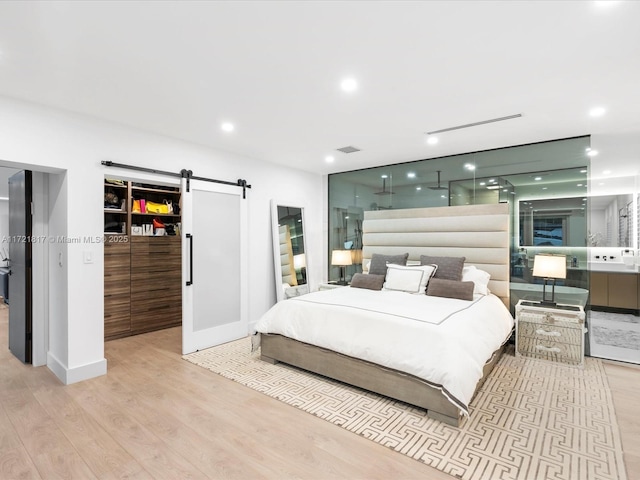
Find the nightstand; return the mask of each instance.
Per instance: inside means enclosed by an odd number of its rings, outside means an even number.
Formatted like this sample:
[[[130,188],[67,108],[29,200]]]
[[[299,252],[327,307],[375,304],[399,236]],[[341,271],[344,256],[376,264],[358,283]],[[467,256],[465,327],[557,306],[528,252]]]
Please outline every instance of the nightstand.
[[[524,356],[532,358],[548,360],[572,365],[583,366],[584,359],[585,315],[582,306],[564,305],[558,305],[554,307],[544,306],[536,302],[520,300],[516,306],[516,356]]]
[[[335,282],[323,282],[319,284],[319,289],[320,291],[325,290],[330,290],[332,289],[345,287],[350,285],[342,285]]]

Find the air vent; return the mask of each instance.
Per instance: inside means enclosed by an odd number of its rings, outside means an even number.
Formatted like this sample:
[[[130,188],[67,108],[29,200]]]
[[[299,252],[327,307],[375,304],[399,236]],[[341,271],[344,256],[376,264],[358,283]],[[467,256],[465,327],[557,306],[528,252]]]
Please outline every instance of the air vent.
[[[432,135],[445,132],[477,126],[486,124],[491,123],[513,119],[517,118],[522,117],[522,114],[515,114],[513,115],[485,120],[471,123],[458,126],[451,127],[429,132],[427,132],[428,135]]]
[[[357,152],[361,150],[353,146],[345,146],[347,147],[338,148],[337,150],[343,153],[347,154]]]

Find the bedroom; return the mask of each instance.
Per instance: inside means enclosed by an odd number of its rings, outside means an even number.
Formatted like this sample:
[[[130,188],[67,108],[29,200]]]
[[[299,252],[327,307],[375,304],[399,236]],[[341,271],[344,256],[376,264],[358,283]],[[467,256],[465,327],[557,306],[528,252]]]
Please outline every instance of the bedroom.
[[[541,60],[552,48],[532,53],[533,67],[520,66],[523,78],[504,77],[522,83],[511,95],[499,95],[491,85],[465,82],[456,89],[455,99],[429,109],[437,112],[424,119],[424,108],[411,108],[424,92],[421,86],[435,80],[431,71],[413,85],[415,98],[410,96],[408,83],[385,102],[367,96],[372,80],[361,78],[362,92],[348,98],[334,86],[354,60],[339,53],[345,39],[353,36],[348,24],[332,25],[336,11],[296,11],[321,31],[310,29],[305,49],[289,53],[295,57],[293,83],[319,77],[330,99],[318,101],[332,107],[325,118],[319,105],[304,104],[302,110],[315,113],[309,117],[294,105],[285,110],[281,101],[290,97],[313,99],[316,89],[298,91],[299,83],[277,97],[284,72],[268,69],[291,42],[289,35],[278,36],[258,54],[253,54],[239,42],[228,41],[240,50],[235,53],[217,50],[211,58],[244,82],[240,99],[226,93],[228,85],[212,88],[219,72],[202,73],[200,56],[189,68],[178,55],[171,56],[174,65],[146,64],[163,52],[192,51],[193,45],[213,43],[207,34],[186,46],[173,36],[163,36],[175,20],[172,11],[154,11],[161,25],[154,25],[143,11],[110,11],[98,7],[33,4],[22,10],[17,3],[2,2],[2,106],[0,116],[3,135],[0,156],[7,166],[32,166],[50,176],[49,205],[58,220],[49,224],[70,236],[94,236],[102,231],[102,222],[94,213],[101,209],[102,159],[173,170],[177,157],[198,174],[227,179],[246,178],[251,182],[250,289],[253,293],[249,316],[254,322],[275,300],[270,241],[269,200],[284,196],[305,201],[310,238],[309,264],[312,286],[328,279],[327,195],[324,175],[332,172],[580,135],[591,134],[602,154],[592,159],[592,167],[604,168],[616,159],[607,155],[628,140],[632,150],[637,137],[633,120],[623,119],[621,111],[636,104],[636,88],[622,88],[637,84],[637,69],[633,61],[633,31],[619,27],[628,16],[623,9],[593,13],[591,2],[584,2],[584,11],[565,5],[553,5],[551,12],[532,13],[531,44],[539,45],[540,25],[562,13],[568,26],[580,19],[590,26],[565,49],[576,56],[570,72],[550,73],[568,59],[563,55],[547,63]],[[102,266],[83,264],[83,246],[66,245],[64,275],[52,268],[49,317],[49,362],[59,363],[60,378],[83,379],[107,372],[102,336]],[[254,145],[232,153],[245,139],[240,120],[233,136],[218,132],[219,116],[231,115],[233,104],[205,119],[193,120],[179,113],[179,104],[197,106],[210,90],[217,91],[216,100],[208,103],[222,105],[224,95],[234,99],[230,103],[264,105],[252,115]],[[576,97],[551,94],[566,83],[590,75],[589,61],[595,53],[607,72],[602,88],[607,88],[606,97],[593,99],[620,106],[598,120],[585,115],[595,94]],[[453,142],[442,141],[435,149],[423,144],[424,132],[513,113],[513,105],[520,107],[519,97],[531,94],[531,101],[524,117],[509,124],[489,126],[475,134],[464,132]],[[395,145],[377,149],[372,139],[367,150],[337,159],[332,165],[325,164],[324,155],[365,135],[352,122],[364,125],[366,117],[372,121],[376,139],[393,137]],[[351,54],[374,66],[378,57],[370,52],[394,52],[389,39],[378,40],[378,30],[369,28],[367,21],[357,50]],[[269,34],[281,30],[289,15],[268,9],[256,11],[251,31]],[[333,124],[337,132],[320,147],[303,133],[291,135],[299,118],[308,118],[304,131],[322,132]],[[382,25],[388,11],[343,4],[345,18],[362,21],[361,14],[378,15]],[[352,117],[360,101],[372,105],[399,104],[403,109],[391,109],[387,117],[366,111],[357,120]],[[405,151],[398,145],[407,133],[397,131],[413,116],[417,150]],[[103,37],[114,41],[121,61],[96,67],[91,58],[113,58],[101,48]],[[309,146],[268,155],[269,144],[287,145],[293,136]],[[114,111],[128,106],[139,113],[146,111],[154,124],[144,125],[134,111],[124,119],[113,118]],[[326,41],[335,47],[325,60],[318,58],[309,66],[308,55]],[[500,99],[503,105],[476,105],[479,90]],[[396,71],[409,71],[414,55],[399,55]],[[150,22],[144,36],[125,39],[125,32]],[[224,23],[222,14],[215,28],[232,40],[238,37]],[[497,18],[496,31],[510,14],[499,9],[490,16]],[[269,80],[275,82],[276,91],[254,90],[257,75],[264,90]],[[201,133],[202,138],[175,141],[184,131]],[[593,32],[604,31],[612,44],[595,42]],[[467,47],[461,44],[448,54],[462,59]],[[565,111],[573,112],[552,125],[549,117]],[[400,32],[413,15],[406,14],[396,21]],[[237,72],[233,57],[251,63]],[[164,123],[174,120],[179,128],[167,134]],[[622,167],[633,165],[633,158],[622,152]],[[123,35],[113,39],[111,25],[120,25]],[[208,30],[186,12],[184,21]],[[562,32],[554,32],[553,41],[566,46]],[[533,94],[537,83],[545,83],[545,93]],[[425,50],[441,37],[426,37]],[[587,20],[596,15],[608,20],[602,24]],[[331,29],[343,32],[342,36],[326,36]],[[519,57],[518,51],[510,51],[510,63]],[[91,250],[99,259],[102,250],[98,245]],[[182,85],[183,93],[177,94],[171,85]],[[465,68],[478,66],[476,55]],[[467,28],[474,32],[473,19],[467,19]],[[302,170],[308,160],[314,172]],[[367,165],[354,158],[367,155]],[[271,19],[270,27],[261,23],[263,17]],[[380,83],[384,77],[380,71],[374,75]],[[314,152],[311,159],[303,153],[305,149]],[[70,78],[51,78],[66,72]],[[164,48],[155,50],[152,39]],[[536,68],[546,69],[542,79]],[[207,78],[201,85],[193,78]],[[82,110],[96,103],[94,111]],[[33,14],[40,15],[36,28]],[[456,78],[469,77],[462,71]]]

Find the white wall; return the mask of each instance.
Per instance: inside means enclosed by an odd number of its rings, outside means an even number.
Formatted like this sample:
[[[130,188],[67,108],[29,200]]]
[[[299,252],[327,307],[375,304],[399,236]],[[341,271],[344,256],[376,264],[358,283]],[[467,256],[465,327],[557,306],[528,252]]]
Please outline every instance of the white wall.
[[[115,176],[114,170],[100,165],[102,159],[176,172],[183,168],[192,169],[195,175],[233,181],[243,177],[253,186],[248,192],[250,289],[249,321],[253,324],[275,301],[275,294],[270,225],[270,198],[283,198],[283,192],[304,202],[308,235],[308,262],[311,288],[316,287],[322,277],[323,261],[323,240],[326,235],[326,226],[323,216],[323,180],[321,176],[264,162],[62,111],[0,97],[0,163],[15,168],[35,165],[34,170],[55,172],[49,178],[49,236],[66,235],[71,238],[97,237],[103,234],[103,181],[105,174]],[[49,247],[49,366],[66,384],[101,374],[105,367],[103,335],[103,244],[51,243]],[[83,251],[92,251],[95,264],[83,264]]]

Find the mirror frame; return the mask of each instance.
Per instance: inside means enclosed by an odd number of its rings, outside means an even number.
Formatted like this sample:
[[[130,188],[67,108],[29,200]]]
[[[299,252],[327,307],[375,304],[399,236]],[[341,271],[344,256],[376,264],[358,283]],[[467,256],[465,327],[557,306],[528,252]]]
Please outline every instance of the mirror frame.
[[[291,288],[296,290],[290,296],[286,296],[282,286],[282,276],[280,256],[280,244],[278,226],[278,207],[300,208],[302,219],[302,235],[305,254],[306,256],[308,245],[307,238],[307,229],[305,217],[305,208],[301,202],[295,202],[283,201],[280,199],[271,199],[271,223],[275,285],[277,303],[285,299],[305,294],[310,293],[308,263],[306,267],[306,284]]]

